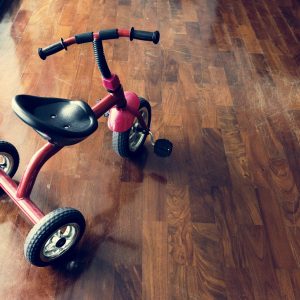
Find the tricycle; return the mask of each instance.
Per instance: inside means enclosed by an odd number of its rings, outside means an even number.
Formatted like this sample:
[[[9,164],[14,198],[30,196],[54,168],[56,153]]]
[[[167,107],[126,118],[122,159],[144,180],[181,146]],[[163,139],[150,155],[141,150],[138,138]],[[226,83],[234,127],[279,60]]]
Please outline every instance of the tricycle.
[[[85,228],[85,219],[79,210],[70,207],[58,208],[45,215],[30,199],[30,195],[39,172],[44,164],[64,147],[79,143],[96,131],[98,127],[98,119],[105,114],[108,118],[108,126],[112,133],[112,147],[117,154],[125,158],[131,158],[141,153],[146,139],[149,134],[155,154],[164,157],[170,156],[172,149],[172,143],[165,139],[154,140],[154,136],[150,130],[151,118],[151,106],[147,100],[130,91],[124,91],[118,76],[110,71],[105,56],[102,41],[124,37],[147,41],[151,41],[155,44],[159,43],[160,35],[158,31],[152,32],[142,31],[131,28],[130,30],[120,29],[113,29],[82,33],[58,42],[44,48],[38,48],[38,54],[43,61],[49,56],[66,49],[74,44],[92,43],[96,62],[101,73],[103,86],[108,91],[108,95],[91,107],[84,101],[28,95],[16,95],[12,101],[12,107],[17,116],[24,122],[35,130],[47,143],[33,155],[18,185],[12,178],[18,169],[19,161],[19,155],[17,150],[10,142],[0,141],[0,183],[1,191],[6,193],[33,224],[24,244],[24,255],[31,264],[41,267],[53,264],[61,260],[73,250],[83,235]]]

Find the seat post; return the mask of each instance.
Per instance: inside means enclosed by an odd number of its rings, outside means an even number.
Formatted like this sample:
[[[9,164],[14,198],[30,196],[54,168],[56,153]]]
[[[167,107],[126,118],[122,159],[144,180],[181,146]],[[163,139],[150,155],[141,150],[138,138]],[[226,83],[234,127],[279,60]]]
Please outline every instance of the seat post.
[[[63,148],[63,146],[59,146],[48,142],[40,149],[34,154],[29,163],[21,180],[17,190],[17,197],[20,198],[26,198],[30,196],[33,187],[39,172],[42,167],[46,162],[49,159]]]

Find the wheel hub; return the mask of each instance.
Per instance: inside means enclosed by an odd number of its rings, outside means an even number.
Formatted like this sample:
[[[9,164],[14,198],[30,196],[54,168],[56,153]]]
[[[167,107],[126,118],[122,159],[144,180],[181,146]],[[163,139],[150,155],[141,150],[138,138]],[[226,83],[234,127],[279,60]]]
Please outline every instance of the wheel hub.
[[[66,238],[61,238],[61,239],[57,241],[56,246],[57,247],[59,248],[63,246],[66,242]]]
[[[1,152],[0,153],[0,168],[7,174],[9,174],[13,167],[14,161],[13,163],[13,158],[9,153]]]

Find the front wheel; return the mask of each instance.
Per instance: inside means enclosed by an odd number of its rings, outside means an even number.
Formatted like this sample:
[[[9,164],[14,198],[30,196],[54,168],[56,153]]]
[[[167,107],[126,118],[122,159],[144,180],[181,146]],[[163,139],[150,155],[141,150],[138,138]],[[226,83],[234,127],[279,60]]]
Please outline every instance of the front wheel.
[[[112,146],[114,150],[119,156],[124,157],[131,157],[134,155],[139,153],[143,147],[147,136],[147,134],[142,131],[137,119],[136,118],[132,126],[132,127],[125,132],[113,132],[112,139]],[[139,107],[139,111],[141,114],[148,128],[150,128],[151,118],[151,107],[148,101],[140,97],[139,96],[140,103]]]
[[[83,234],[85,227],[85,221],[83,216],[78,210],[71,208],[58,208],[45,216],[36,224],[34,226],[29,233],[26,239],[24,247],[24,254],[27,260],[32,264],[39,267],[43,267],[52,264],[67,255],[75,246],[79,241]]]

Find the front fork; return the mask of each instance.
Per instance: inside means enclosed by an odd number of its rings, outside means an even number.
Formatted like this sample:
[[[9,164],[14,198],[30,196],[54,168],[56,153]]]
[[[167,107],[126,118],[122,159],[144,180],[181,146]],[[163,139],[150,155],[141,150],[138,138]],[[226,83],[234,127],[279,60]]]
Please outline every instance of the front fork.
[[[167,157],[171,155],[173,146],[171,142],[169,140],[165,139],[159,139],[155,141],[154,138],[153,134],[148,127],[138,109],[132,109],[131,107],[127,106],[127,110],[134,116],[138,119],[139,125],[142,127],[138,127],[134,129],[150,136],[151,143],[154,149],[154,153],[159,156],[162,157]]]
[[[135,93],[131,92],[124,92],[117,75],[113,74],[110,79],[103,79],[103,85],[107,90],[117,101],[116,106],[110,109],[111,113],[109,117],[109,127],[112,131],[121,132],[127,131],[128,129],[132,127],[135,118],[137,118],[140,125],[145,134],[149,134],[150,130],[144,120],[139,110],[139,98]]]
[[[154,152],[159,156],[164,157],[170,156],[172,149],[172,144],[169,140],[163,139],[158,139],[156,142],[152,133],[145,122],[139,110],[140,101],[138,97],[135,93],[131,92],[124,92],[122,87],[117,76],[113,74],[110,79],[103,79],[103,84],[106,89],[111,93],[112,97],[116,99],[116,105],[110,109],[110,113],[108,119],[108,125],[109,129],[115,132],[124,132],[131,128],[134,123],[134,119],[137,118],[140,126],[135,129],[142,131],[145,135],[150,135],[151,143],[154,148]]]
[[[143,132],[145,134],[150,134],[150,130],[144,120],[139,110],[132,109],[131,107],[127,106],[125,109],[130,112],[133,116],[137,118],[140,126],[142,127],[136,129],[139,130]]]

